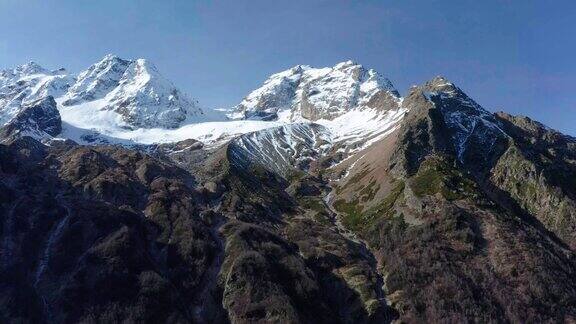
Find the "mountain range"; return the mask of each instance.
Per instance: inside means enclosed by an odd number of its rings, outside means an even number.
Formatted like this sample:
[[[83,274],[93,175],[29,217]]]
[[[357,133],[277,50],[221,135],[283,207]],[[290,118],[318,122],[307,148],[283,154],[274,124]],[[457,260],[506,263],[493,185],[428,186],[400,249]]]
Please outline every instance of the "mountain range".
[[[302,65],[272,75],[234,107],[224,110],[205,109],[166,78],[146,59],[127,60],[111,55],[75,75],[63,69],[48,70],[32,62],[0,73],[0,321],[28,323],[110,322],[263,323],[576,322],[576,139],[523,116],[488,112],[448,79],[439,76],[400,95],[387,77],[350,60],[323,69]]]

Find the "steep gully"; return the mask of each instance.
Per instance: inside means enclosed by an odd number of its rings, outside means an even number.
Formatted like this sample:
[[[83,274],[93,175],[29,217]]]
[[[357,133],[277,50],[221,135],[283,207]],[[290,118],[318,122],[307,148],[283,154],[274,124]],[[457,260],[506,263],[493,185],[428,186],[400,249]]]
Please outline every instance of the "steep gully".
[[[211,309],[210,305],[219,305],[220,303],[216,300],[217,296],[215,294],[218,288],[218,276],[221,270],[225,255],[224,239],[219,232],[221,226],[225,224],[226,220],[220,213],[221,203],[221,196],[218,200],[212,203],[209,210],[213,212],[212,218],[208,220],[210,228],[210,235],[212,239],[217,244],[216,254],[213,258],[212,262],[203,275],[200,281],[200,286],[197,288],[199,292],[192,301],[192,306],[191,317],[194,323],[198,323],[213,322],[218,314],[223,309]]]
[[[334,225],[339,233],[349,240],[359,244],[362,248],[362,252],[366,259],[371,261],[369,263],[372,269],[377,275],[377,286],[378,290],[376,291],[379,301],[386,305],[391,306],[386,299],[384,279],[385,275],[380,271],[382,268],[378,260],[369,248],[369,244],[364,240],[360,238],[353,232],[345,228],[340,219],[340,215],[334,208],[331,201],[333,194],[334,188],[330,187],[330,190],[322,199],[325,206],[330,215]],[[393,321],[389,318],[389,322]]]
[[[192,302],[192,318],[196,324],[197,323],[210,322],[210,308],[209,310],[210,302],[217,296],[211,295],[217,288],[217,280],[224,258],[224,247],[223,240],[218,232],[220,227],[226,222],[222,219],[219,219],[210,229],[210,235],[217,245],[217,251],[211,264],[204,274],[199,288],[199,292]]]
[[[34,287],[42,299],[45,316],[52,322],[53,316],[51,309],[51,303],[39,285],[51,259],[51,255],[54,244],[60,237],[71,216],[71,209],[67,203],[63,199],[61,194],[56,197],[56,201],[64,208],[65,214],[62,218],[53,225],[53,230],[51,230],[39,260],[37,269],[35,275]]]
[[[13,206],[8,210],[6,218],[6,224],[4,228],[3,235],[4,239],[2,243],[1,265],[8,268],[13,260],[13,253],[14,244],[13,240],[12,235],[14,224],[14,215],[15,211],[21,203],[24,197],[20,197],[19,199],[15,201]]]

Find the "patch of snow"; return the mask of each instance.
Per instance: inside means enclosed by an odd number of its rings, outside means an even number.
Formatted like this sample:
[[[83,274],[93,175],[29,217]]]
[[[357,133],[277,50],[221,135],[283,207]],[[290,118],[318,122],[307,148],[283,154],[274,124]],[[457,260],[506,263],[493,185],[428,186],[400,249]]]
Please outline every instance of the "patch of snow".
[[[232,160],[241,167],[246,168],[253,163],[257,163],[269,170],[277,172],[279,174],[286,176],[288,171],[295,167],[302,170],[307,170],[311,162],[317,159],[326,151],[330,148],[330,135],[326,128],[320,125],[312,123],[293,123],[249,133],[232,140]]]
[[[350,153],[359,151],[367,147],[380,140],[395,130],[399,125],[407,111],[403,108],[381,112],[372,109],[358,110],[354,110],[340,116],[332,120],[319,120],[315,122],[328,128],[332,134],[334,143],[344,144],[342,149],[346,150]]]
[[[344,174],[340,179],[344,179],[348,177],[350,173],[354,168],[359,161],[364,158],[366,154],[363,154],[363,155],[354,161],[346,170]]]

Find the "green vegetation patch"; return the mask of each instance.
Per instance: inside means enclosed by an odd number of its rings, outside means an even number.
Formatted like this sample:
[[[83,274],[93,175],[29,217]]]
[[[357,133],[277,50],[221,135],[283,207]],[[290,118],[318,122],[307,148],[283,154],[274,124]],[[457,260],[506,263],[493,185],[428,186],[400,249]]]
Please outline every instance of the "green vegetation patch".
[[[360,200],[363,202],[367,202],[373,200],[375,195],[378,191],[380,188],[380,186],[376,184],[376,180],[372,180],[369,185],[363,188],[360,192]]]
[[[422,163],[418,172],[410,181],[410,186],[415,195],[419,197],[440,193],[446,200],[457,200],[469,197],[475,196],[475,192],[477,191],[475,183],[469,179],[456,169],[451,166],[447,161],[439,158],[431,158]]]
[[[392,218],[394,215],[394,205],[399,198],[403,196],[403,191],[405,186],[403,181],[398,181],[390,193],[376,206],[364,212],[362,207],[360,204],[358,199],[348,202],[343,199],[339,199],[334,204],[334,208],[343,215],[342,220],[344,226],[353,231],[362,231],[376,223],[383,218]]]
[[[347,183],[356,183],[363,179],[371,170],[366,166],[362,171],[356,174],[349,179]]]
[[[367,219],[373,219],[381,215],[387,216],[389,217],[393,216],[394,212],[393,207],[396,202],[403,194],[404,189],[405,185],[403,181],[398,181],[394,187],[388,195],[376,206],[367,211]]]
[[[298,199],[298,202],[300,206],[306,209],[313,210],[317,212],[323,212],[325,211],[325,207],[323,203],[318,198],[312,197],[303,197]]]
[[[363,170],[352,176],[343,186],[336,188],[336,194],[340,194],[343,190],[351,185],[359,183],[363,178],[367,176],[370,172],[371,171],[367,165]]]
[[[331,216],[327,210],[325,205],[323,201],[317,197],[301,197],[297,199],[299,206],[307,210],[314,212],[313,217],[317,222],[323,224],[327,225],[331,224]]]
[[[334,207],[337,211],[343,215],[342,221],[344,226],[352,230],[358,230],[361,225],[363,220],[362,213],[362,207],[359,203],[357,198],[351,202],[347,202],[345,199],[340,199],[334,202]]]

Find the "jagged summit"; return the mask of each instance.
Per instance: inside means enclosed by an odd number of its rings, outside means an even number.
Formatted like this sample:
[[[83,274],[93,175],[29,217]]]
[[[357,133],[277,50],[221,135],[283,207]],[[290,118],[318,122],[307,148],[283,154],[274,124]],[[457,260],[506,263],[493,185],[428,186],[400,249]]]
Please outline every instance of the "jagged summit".
[[[114,55],[108,54],[100,61],[94,64],[78,75],[76,83],[71,87],[70,91],[66,94],[65,99],[62,103],[64,105],[74,105],[85,101],[89,101],[102,98],[109,92],[118,85],[119,81],[131,62],[131,61],[121,59]]]
[[[347,60],[336,64],[334,67],[336,69],[340,69],[346,67],[354,66],[359,65],[358,63],[352,60]]]
[[[14,69],[15,74],[26,75],[42,73],[48,73],[48,70],[45,69],[34,61],[31,61],[27,63],[19,66]]]
[[[440,104],[441,109],[450,114],[465,114],[469,116],[475,116],[484,118],[492,121],[494,118],[493,114],[484,108],[470,97],[461,89],[444,77],[436,77],[425,83],[422,88],[426,96],[428,97],[434,102],[434,98],[439,97],[444,100],[442,102],[450,101],[451,105]]]
[[[204,114],[196,101],[190,98],[174,86],[172,82],[162,76],[155,65],[144,59],[137,59],[130,64],[118,82],[118,86],[107,95],[108,102],[104,109],[113,110],[121,114],[126,122],[137,127],[158,127],[175,128],[187,119],[200,121]]]
[[[431,84],[442,85],[446,84],[449,85],[453,85],[445,76],[441,75],[437,75],[426,83]]]
[[[22,105],[26,105],[36,100],[50,96],[57,98],[65,94],[68,89],[74,82],[74,77],[66,74],[66,71],[61,69],[51,71],[42,67],[34,62],[30,62],[12,69],[8,69],[0,72],[0,125],[6,124],[20,112]]]
[[[262,86],[249,94],[235,109],[237,118],[270,120],[281,119],[293,121],[304,119],[314,121],[320,119],[333,119],[353,109],[366,107],[377,108],[375,104],[370,107],[370,102],[377,96],[388,96],[390,103],[399,100],[399,94],[390,81],[372,69],[368,69],[352,61],[346,61],[337,64],[333,67],[321,68],[315,68],[305,65],[299,65],[279,73],[274,74],[267,79]]]
[[[108,54],[103,59],[79,74],[77,81],[61,103],[66,106],[80,105],[99,100],[96,105],[99,111],[113,111],[120,114],[122,121],[131,128],[152,128],[156,127],[173,128],[180,126],[182,122],[188,119],[197,121],[203,117],[204,113],[196,101],[184,94],[171,82],[161,75],[157,68],[149,61],[145,59],[127,60],[112,54]]]
[[[176,128],[186,121],[193,122],[206,120],[205,112],[199,107],[198,102],[180,91],[173,83],[164,77],[152,63],[144,59],[128,60],[112,54],[108,54],[99,61],[77,75],[71,75],[64,69],[50,71],[33,62],[22,65],[14,69],[2,71],[0,75],[0,123],[5,124],[15,117],[22,105],[47,96],[53,96],[59,104],[66,122],[77,127],[100,128]]]

